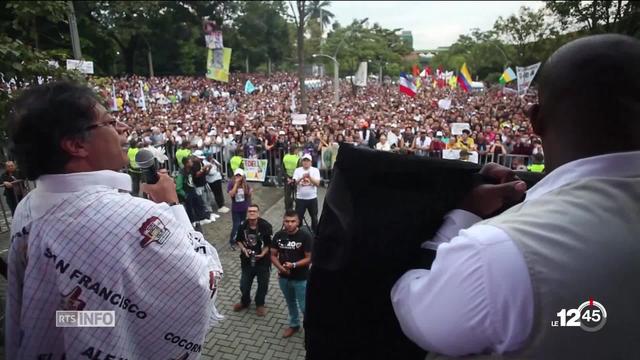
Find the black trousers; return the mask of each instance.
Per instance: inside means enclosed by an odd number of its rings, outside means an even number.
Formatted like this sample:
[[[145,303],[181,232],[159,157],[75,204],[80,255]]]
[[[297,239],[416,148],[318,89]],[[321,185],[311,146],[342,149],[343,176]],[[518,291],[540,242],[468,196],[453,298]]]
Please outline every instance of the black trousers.
[[[241,302],[244,306],[248,306],[251,302],[250,293],[254,278],[257,278],[258,285],[255,296],[255,302],[256,306],[264,306],[266,295],[268,291],[268,287],[270,274],[270,266],[256,265],[255,267],[247,266],[242,266],[241,271],[240,285],[241,295]]]
[[[223,207],[224,205],[224,198],[222,190],[222,180],[218,180],[208,184],[214,195],[215,200],[218,207],[219,208]]]
[[[12,215],[14,215],[16,207],[18,202],[16,199],[15,195],[13,193],[5,195],[6,201],[10,209]]]
[[[302,199],[296,199],[296,205],[295,210],[299,216],[301,225],[303,224],[304,215],[308,209],[308,211],[312,222],[311,226],[314,233],[317,233],[318,219],[317,220],[318,210],[318,202],[317,197],[313,199],[306,200]]]
[[[289,184],[287,180],[291,178],[286,177],[284,184],[284,189],[285,197],[284,195],[285,208],[286,210],[293,209],[296,189],[296,185],[294,184]]]

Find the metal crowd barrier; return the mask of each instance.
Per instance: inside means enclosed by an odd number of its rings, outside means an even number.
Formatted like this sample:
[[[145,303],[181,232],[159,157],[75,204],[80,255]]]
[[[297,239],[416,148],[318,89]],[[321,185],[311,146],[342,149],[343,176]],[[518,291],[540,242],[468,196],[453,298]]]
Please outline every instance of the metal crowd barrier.
[[[10,231],[12,216],[11,210],[7,201],[6,196],[4,196],[4,192],[5,188],[3,184],[0,184],[0,188],[3,194],[2,198],[0,200],[0,211],[1,215],[0,220],[0,233],[4,233]],[[14,195],[13,199],[17,205],[21,200],[25,196],[35,187],[35,182],[24,180],[18,180],[13,182]]]

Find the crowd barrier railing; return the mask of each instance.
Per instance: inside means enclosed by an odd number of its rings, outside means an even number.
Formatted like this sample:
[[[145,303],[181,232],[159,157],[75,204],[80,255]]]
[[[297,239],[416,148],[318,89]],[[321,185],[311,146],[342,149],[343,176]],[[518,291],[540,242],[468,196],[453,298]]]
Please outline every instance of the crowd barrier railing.
[[[10,231],[11,221],[13,216],[9,205],[9,201],[4,194],[5,186],[2,184],[0,184],[0,189],[3,194],[2,198],[0,201],[0,211],[1,215],[0,220],[0,233],[4,233]],[[31,190],[35,188],[35,182],[24,180],[17,180],[13,182],[12,181],[13,195],[12,201],[13,200],[15,204],[18,204]]]

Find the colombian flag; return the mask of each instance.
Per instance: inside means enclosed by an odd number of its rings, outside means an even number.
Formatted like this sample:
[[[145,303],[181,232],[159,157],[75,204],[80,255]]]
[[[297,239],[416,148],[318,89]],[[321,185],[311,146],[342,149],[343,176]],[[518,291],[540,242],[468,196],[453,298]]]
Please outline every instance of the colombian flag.
[[[468,92],[471,88],[472,78],[470,73],[466,65],[466,63],[464,63],[461,68],[460,70],[460,74],[457,78],[458,83],[461,88],[466,92]]]

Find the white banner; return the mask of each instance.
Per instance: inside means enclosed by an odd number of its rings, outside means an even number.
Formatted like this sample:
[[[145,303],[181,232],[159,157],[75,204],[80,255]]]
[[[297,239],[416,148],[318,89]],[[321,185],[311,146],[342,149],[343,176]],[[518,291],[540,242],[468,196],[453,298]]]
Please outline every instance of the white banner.
[[[450,149],[448,150],[443,150],[442,153],[442,158],[444,159],[455,160],[461,160],[475,163],[479,163],[479,159],[478,152],[474,151],[469,152],[469,156],[467,160],[460,159],[460,154],[461,150],[454,149]]]
[[[526,67],[516,67],[517,79],[518,95],[524,95],[528,89],[537,72],[539,68],[541,63],[540,62]]]
[[[67,59],[66,64],[67,70],[77,70],[85,74],[92,74],[94,73],[93,62],[91,61],[75,60],[71,59]]]
[[[451,106],[451,99],[447,99],[442,99],[438,101],[438,107],[441,109],[445,110],[449,110]]]
[[[307,125],[307,114],[292,114],[291,116],[293,125]]]
[[[470,124],[468,123],[452,123],[450,126],[452,135],[461,135],[464,129],[471,130]]]
[[[355,75],[353,81],[354,85],[364,87],[367,85],[367,62],[361,62]]]

